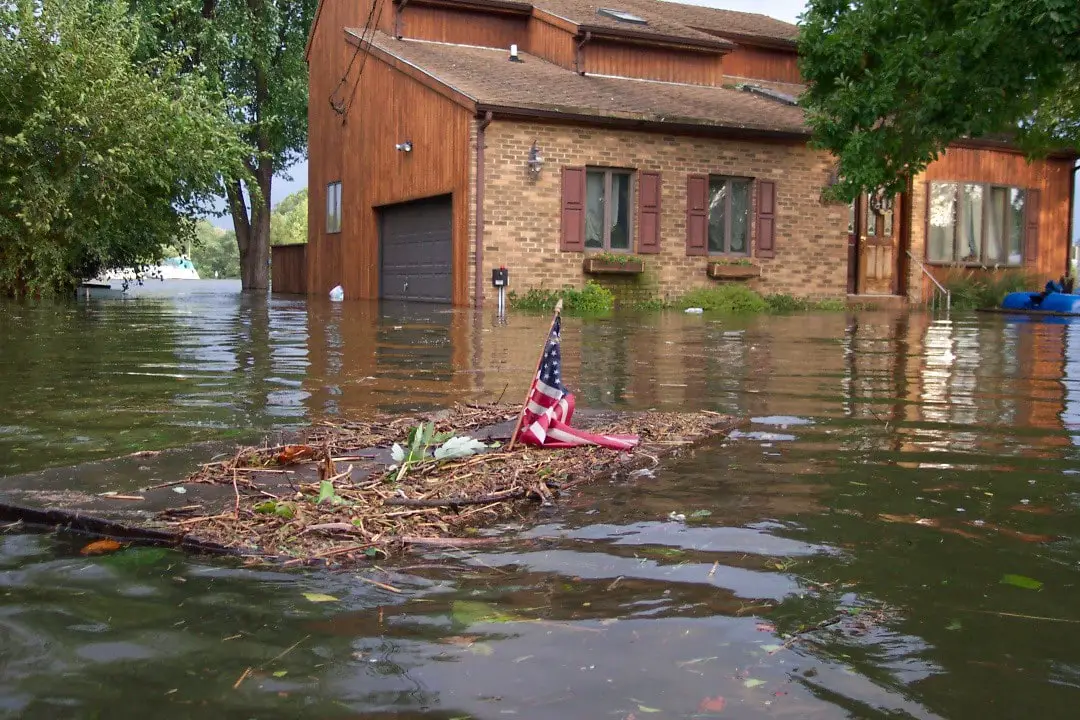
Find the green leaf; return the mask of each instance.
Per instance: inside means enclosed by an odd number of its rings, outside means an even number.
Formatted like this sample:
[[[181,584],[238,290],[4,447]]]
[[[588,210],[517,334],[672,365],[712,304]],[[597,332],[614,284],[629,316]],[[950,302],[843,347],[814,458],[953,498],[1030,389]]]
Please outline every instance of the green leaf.
[[[648,706],[642,704],[638,704],[637,708],[639,712],[648,713],[659,713],[663,711],[660,709]]]
[[[958,631],[962,629],[962,623],[958,620],[954,619],[947,624],[945,628],[948,631]]]
[[[339,598],[326,594],[305,592],[303,595],[308,601],[316,603],[337,602]]]
[[[324,480],[320,484],[320,490],[317,502],[317,504],[321,504],[325,501],[335,499],[335,491],[332,483]]]
[[[451,608],[451,618],[454,623],[466,626],[483,623],[504,623],[521,621],[520,617],[500,611],[490,604],[481,601],[453,601]]]
[[[273,677],[277,678],[281,678],[285,677],[288,673],[288,671],[284,670],[280,670],[272,673]]]
[[[689,514],[687,517],[692,519],[708,517],[712,515],[711,511],[701,509],[703,510],[697,510]]]
[[[258,504],[253,507],[254,511],[258,513],[271,514],[275,513],[278,505],[277,501],[270,500]]]
[[[769,653],[773,653],[781,650],[784,646],[777,644],[766,644],[761,646],[761,649]]]
[[[120,567],[138,567],[156,565],[174,553],[167,548],[153,547],[144,547],[132,546],[112,554],[102,557],[101,562]]]
[[[286,519],[292,519],[294,516],[294,509],[292,505],[287,503],[277,503],[274,513],[276,516]]]
[[[1020,588],[1032,590],[1040,590],[1043,586],[1043,582],[1025,576],[1013,574],[1006,574],[1001,578],[1001,583],[1015,586]]]
[[[748,678],[743,683],[744,687],[748,688],[752,688],[766,684],[764,680],[752,678]]]

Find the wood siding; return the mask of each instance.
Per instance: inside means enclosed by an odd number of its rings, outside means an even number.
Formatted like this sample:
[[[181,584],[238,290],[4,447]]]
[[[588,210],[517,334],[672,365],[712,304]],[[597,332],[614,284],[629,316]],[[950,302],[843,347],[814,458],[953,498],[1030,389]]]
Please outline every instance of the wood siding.
[[[307,290],[314,294],[325,294],[335,285],[342,285],[347,299],[375,299],[379,293],[379,249],[378,206],[451,193],[453,206],[453,303],[467,303],[468,213],[470,171],[469,130],[472,113],[373,56],[364,61],[362,52],[338,97],[353,104],[347,116],[337,114],[328,101],[357,47],[346,40],[343,27],[362,27],[370,6],[367,2],[327,4],[317,29],[309,62],[310,88],[309,117],[309,234]],[[342,181],[341,233],[325,234],[326,183]],[[372,112],[373,106],[410,109],[406,112]],[[396,143],[412,141],[411,153],[395,150]],[[386,13],[390,13],[389,3],[380,3]],[[357,81],[358,68],[363,64],[363,73]]]
[[[776,49],[762,48],[745,45],[741,45],[724,57],[724,70],[727,75],[775,82],[802,83],[799,71],[796,53]]]
[[[534,55],[563,68],[574,69],[576,49],[576,44],[572,34],[538,18],[534,17],[528,22],[527,35],[527,41],[522,49]]]
[[[298,294],[305,294],[307,286],[306,245],[301,244],[271,246],[271,287],[273,293]]]
[[[1070,174],[1073,163],[1068,159],[1046,159],[1028,163],[1022,154],[1009,150],[965,147],[951,147],[943,156],[933,163],[914,181],[912,194],[911,243],[912,253],[922,262],[926,263],[927,187],[930,182],[980,183],[1039,190],[1038,233],[1038,249],[1036,257],[1024,257],[1024,266],[1040,280],[1039,285],[1051,278],[1055,279],[1065,272],[1069,248],[1068,225]],[[913,299],[929,298],[929,281],[923,278],[918,268],[913,265],[908,279]],[[953,269],[948,266],[928,266],[936,278],[943,279]]]
[[[587,73],[711,86],[722,84],[723,70],[722,55],[718,53],[644,47],[638,44],[594,40],[583,47],[583,64]]]
[[[518,44],[523,51],[528,35],[527,27],[528,17],[509,15],[409,4],[401,14],[400,34],[404,37],[443,42],[491,47],[509,48],[511,44]]]

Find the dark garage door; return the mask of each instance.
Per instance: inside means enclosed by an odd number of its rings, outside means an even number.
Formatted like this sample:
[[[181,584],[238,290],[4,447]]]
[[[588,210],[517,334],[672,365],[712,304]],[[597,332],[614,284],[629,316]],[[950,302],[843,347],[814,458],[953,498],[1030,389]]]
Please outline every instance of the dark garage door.
[[[383,207],[380,211],[380,296],[385,299],[448,303],[452,302],[452,249],[451,236],[452,212],[451,195]]]

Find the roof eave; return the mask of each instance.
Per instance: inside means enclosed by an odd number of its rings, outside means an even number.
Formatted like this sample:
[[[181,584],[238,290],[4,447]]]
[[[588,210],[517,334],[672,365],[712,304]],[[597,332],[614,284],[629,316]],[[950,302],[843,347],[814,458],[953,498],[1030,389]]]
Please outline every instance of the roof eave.
[[[631,30],[584,24],[578,24],[576,33],[581,36],[588,32],[595,39],[599,38],[634,42],[643,44],[673,46],[724,53],[731,52],[737,45],[720,37],[715,40],[706,40],[697,38]]]
[[[789,39],[739,33],[709,29],[696,26],[690,26],[694,29],[731,42],[733,46],[744,45],[773,49],[792,51],[797,51],[798,43],[796,39]]]

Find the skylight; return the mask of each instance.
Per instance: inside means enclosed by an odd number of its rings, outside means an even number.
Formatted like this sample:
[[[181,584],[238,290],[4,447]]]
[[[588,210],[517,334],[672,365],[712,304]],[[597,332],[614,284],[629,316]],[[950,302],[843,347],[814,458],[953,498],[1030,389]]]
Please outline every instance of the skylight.
[[[626,11],[616,9],[602,8],[596,12],[600,15],[605,16],[623,22],[646,25],[648,21],[641,17]]]

